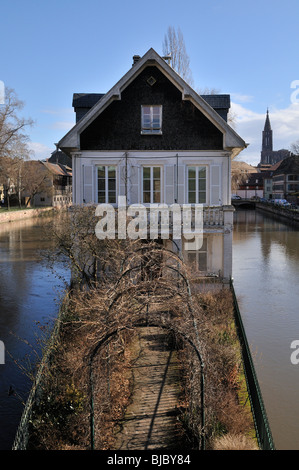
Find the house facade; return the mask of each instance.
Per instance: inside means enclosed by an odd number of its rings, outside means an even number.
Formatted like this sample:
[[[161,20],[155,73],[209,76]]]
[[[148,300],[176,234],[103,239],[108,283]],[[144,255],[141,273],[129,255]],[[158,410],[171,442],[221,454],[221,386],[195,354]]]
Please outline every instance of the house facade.
[[[272,187],[273,199],[286,199],[290,202],[298,204],[299,200],[299,156],[293,155],[281,161],[278,167],[273,171],[272,178]]]
[[[63,152],[72,157],[73,185],[73,204],[110,204],[116,207],[120,196],[125,196],[127,205],[141,204],[147,207],[151,204],[203,205],[203,242],[199,251],[185,251],[182,239],[181,251],[202,275],[212,274],[228,280],[231,275],[233,210],[231,203],[231,160],[246,147],[245,141],[226,123],[230,104],[229,95],[218,95],[200,96],[151,48],[143,57],[135,56],[132,67],[111,90],[104,94],[73,94],[73,105],[76,115],[76,125],[56,144]]]

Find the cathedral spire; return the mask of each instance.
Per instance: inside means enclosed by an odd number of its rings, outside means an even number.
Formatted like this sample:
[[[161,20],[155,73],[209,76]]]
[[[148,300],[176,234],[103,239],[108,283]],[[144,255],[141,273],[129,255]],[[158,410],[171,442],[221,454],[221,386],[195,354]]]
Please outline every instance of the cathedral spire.
[[[269,111],[267,107],[266,121],[265,119],[264,133],[266,131],[271,131],[271,133],[272,133],[270,121],[269,115]],[[272,135],[271,136],[272,138]],[[271,149],[272,151],[272,148]]]
[[[261,160],[260,164],[272,164],[273,146],[273,133],[271,127],[269,115],[269,110],[267,107],[267,110],[265,122],[264,129],[262,133],[262,143]]]

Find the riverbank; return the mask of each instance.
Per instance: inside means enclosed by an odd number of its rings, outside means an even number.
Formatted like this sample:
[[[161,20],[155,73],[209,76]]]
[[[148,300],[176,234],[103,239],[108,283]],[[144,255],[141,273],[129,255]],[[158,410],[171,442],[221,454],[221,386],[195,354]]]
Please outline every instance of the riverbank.
[[[3,223],[12,222],[26,219],[34,217],[38,217],[43,216],[46,214],[48,215],[55,210],[54,207],[46,207],[48,208],[28,209],[23,209],[8,211],[0,211],[0,224]]]
[[[295,222],[299,222],[299,212],[283,207],[281,207],[277,205],[265,203],[256,203],[256,209],[257,209],[283,217],[290,220]]]

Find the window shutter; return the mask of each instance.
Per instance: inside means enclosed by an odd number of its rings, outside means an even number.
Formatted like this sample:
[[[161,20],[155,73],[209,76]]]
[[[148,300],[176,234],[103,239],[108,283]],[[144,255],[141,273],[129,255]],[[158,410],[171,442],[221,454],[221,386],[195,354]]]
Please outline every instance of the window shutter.
[[[177,190],[178,198],[177,203],[180,204],[184,204],[185,202],[185,166],[183,165],[178,165]]]
[[[174,176],[174,172],[175,168],[174,165],[165,165],[164,170],[164,181],[165,193],[164,202],[169,205],[174,203],[175,201],[175,193]]]
[[[220,205],[222,204],[221,195],[221,166],[219,165],[211,165],[210,170],[210,205]]]
[[[94,202],[94,167],[91,165],[84,165],[83,168],[83,203],[87,203],[86,204]]]
[[[140,183],[140,187],[142,186],[142,182],[140,182],[139,173],[140,175],[140,167],[136,165],[130,165],[128,171],[128,180],[127,184],[128,190],[128,204],[135,204],[140,202],[139,187],[139,181]]]

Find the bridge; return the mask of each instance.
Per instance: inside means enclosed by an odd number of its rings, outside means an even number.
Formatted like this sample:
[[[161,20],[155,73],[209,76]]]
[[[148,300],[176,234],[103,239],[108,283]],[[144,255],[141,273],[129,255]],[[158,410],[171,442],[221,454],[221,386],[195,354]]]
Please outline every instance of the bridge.
[[[257,201],[258,203],[259,201],[252,199],[233,199],[232,198],[231,203],[237,210],[238,207],[245,208],[250,208],[255,209]]]

